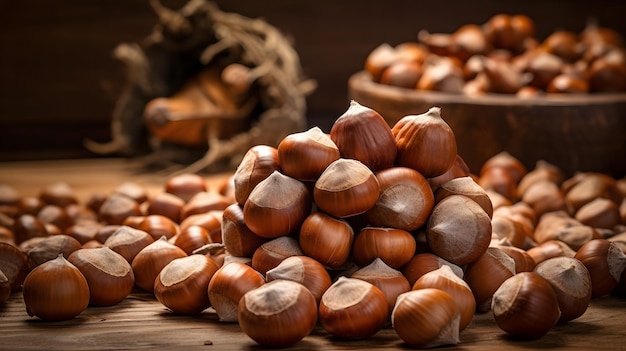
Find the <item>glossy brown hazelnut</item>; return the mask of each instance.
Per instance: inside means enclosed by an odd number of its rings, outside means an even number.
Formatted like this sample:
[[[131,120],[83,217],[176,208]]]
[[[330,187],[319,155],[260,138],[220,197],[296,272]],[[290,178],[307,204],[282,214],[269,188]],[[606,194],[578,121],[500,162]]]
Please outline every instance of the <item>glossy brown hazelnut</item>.
[[[248,265],[240,262],[233,262],[231,263],[226,263],[216,271],[209,283],[208,290],[209,299],[221,322],[237,322],[237,307],[240,299],[247,292],[265,284],[265,279],[260,273]]]
[[[275,147],[264,145],[256,145],[249,149],[245,154],[243,159],[236,169],[234,176],[235,200],[243,207],[249,195],[257,184],[269,176],[275,171],[279,169],[278,153]]]
[[[180,217],[180,222],[184,221],[188,217],[197,214],[201,214],[213,211],[222,211],[233,203],[228,198],[216,192],[213,191],[209,192],[198,192],[181,208]]]
[[[443,119],[441,115],[441,108],[433,107],[427,113],[416,115],[408,115],[403,117],[393,126],[392,130],[398,149],[396,164],[414,169],[421,173],[426,178],[436,177],[444,173],[452,166],[456,159],[457,151],[455,136],[451,128]],[[423,152],[424,148],[431,152]]]
[[[196,249],[200,248],[205,245],[210,243],[210,238],[208,232],[203,227],[199,226],[188,226],[185,230],[181,231],[179,235],[175,238],[174,245],[179,247],[188,255],[192,254]]]
[[[114,225],[121,225],[127,217],[143,215],[138,203],[131,198],[125,195],[115,193],[110,195],[109,195],[100,207],[98,214],[99,220],[107,224]]]
[[[422,69],[422,73],[417,83],[416,90],[434,91],[455,94],[459,94],[462,92],[464,84],[464,73],[462,68],[451,57],[443,56],[437,56],[436,58],[431,56],[424,64]]]
[[[157,300],[176,314],[187,315],[197,315],[210,306],[210,301],[207,291],[211,280],[215,273],[219,268],[217,264],[211,259],[203,255],[191,255],[175,259],[166,264],[157,275],[154,281],[154,293]]]
[[[40,241],[27,252],[27,257],[29,270],[30,270],[42,263],[57,258],[59,254],[63,254],[64,257],[68,257],[73,252],[81,248],[81,243],[72,237],[67,235],[61,234],[63,235],[56,235],[47,237]]]
[[[563,173],[560,168],[544,160],[540,160],[535,163],[534,169],[532,169],[522,178],[518,184],[518,192],[521,197],[526,192],[528,188],[541,180],[547,180],[559,185],[562,183],[565,177]]]
[[[515,261],[508,255],[497,247],[489,247],[483,256],[474,262],[468,265],[465,272],[464,279],[468,284],[475,298],[477,310],[481,312],[488,311],[491,307],[492,296],[504,281],[516,274],[515,267]]]
[[[511,246],[498,246],[499,249],[508,255],[514,260],[515,264],[515,273],[533,271],[537,265],[536,264],[532,257],[524,250],[520,248]]]
[[[282,236],[264,243],[255,251],[252,257],[251,266],[264,276],[270,270],[276,267],[285,259],[292,256],[302,256],[303,253],[297,241],[293,238],[289,236]]]
[[[250,194],[243,208],[244,220],[248,227],[257,235],[270,239],[286,235],[298,230],[306,217],[310,214],[312,205],[310,192],[304,183],[276,171],[258,184]]]
[[[409,89],[415,89],[422,73],[422,66],[420,63],[413,61],[399,61],[392,64],[384,70],[380,79],[381,84],[389,85]]]
[[[209,233],[210,242],[215,243],[222,242],[222,223],[223,211],[211,211],[204,213],[200,214],[192,215],[184,219],[180,224],[180,231],[183,231],[192,226],[199,226],[205,229]]]
[[[573,320],[583,315],[588,308],[592,295],[592,284],[590,275],[587,269],[582,262],[574,258],[568,257],[555,257],[538,264],[534,271],[546,280],[552,287],[556,294],[561,314],[559,321],[561,323]]]
[[[576,219],[571,217],[565,211],[555,211],[544,214],[540,219],[533,234],[534,239],[538,244],[551,240],[558,240],[563,242],[574,250],[578,250],[582,245],[591,240],[600,238],[600,234],[592,227],[584,224]]]
[[[559,319],[561,314],[557,297],[552,287],[544,278],[533,272],[523,272],[515,275],[503,282],[493,295],[491,310],[497,325],[508,334],[522,339],[537,339],[549,332]]]
[[[380,195],[380,187],[375,175],[369,168],[359,161],[354,159],[341,158],[330,164],[314,184],[313,197],[316,204],[321,210],[339,218],[343,218],[357,215],[365,212],[374,206]]]
[[[390,314],[392,311],[398,296],[403,293],[410,291],[411,287],[408,281],[400,271],[390,267],[379,258],[376,258],[372,263],[357,270],[349,276],[352,278],[360,279],[368,282],[379,288],[385,295],[387,299]]]
[[[455,178],[441,185],[434,193],[435,199],[435,203],[438,203],[445,198],[451,195],[462,195],[468,197],[480,205],[487,214],[492,218],[493,212],[493,205],[487,192],[470,176],[461,177]]]
[[[604,198],[597,198],[584,205],[576,212],[575,217],[577,220],[586,225],[592,227],[609,229],[614,227],[622,222],[619,211],[618,205],[612,200]]]
[[[449,266],[456,275],[462,278],[464,274],[463,270],[458,266],[432,253],[418,253],[406,264],[401,269],[402,274],[407,278],[411,286],[423,275],[431,271],[433,271],[445,265]]]
[[[352,99],[348,108],[333,124],[330,131],[330,137],[337,147],[342,158],[358,160],[374,172],[383,169],[391,167],[394,163],[397,151],[396,144],[389,125],[379,113],[368,107],[361,105]]]
[[[458,28],[451,36],[451,50],[453,55],[464,62],[472,56],[486,53],[489,48],[488,39],[480,25],[474,24],[465,24]]]
[[[8,280],[7,283],[10,286],[12,293],[20,290],[26,276],[29,272],[27,256],[24,252],[14,245],[3,242],[0,242],[0,271],[2,271]]]
[[[203,177],[197,174],[189,173],[185,173],[170,177],[166,182],[165,187],[165,191],[175,195],[187,202],[196,194],[200,192],[208,192],[208,187],[207,183]]]
[[[380,195],[375,205],[365,213],[370,224],[374,226],[389,227],[410,231],[415,230],[423,225],[426,221],[434,205],[434,198],[433,193],[427,180],[418,171],[405,167],[392,167],[375,173],[380,187]]]
[[[89,288],[89,304],[96,306],[109,306],[117,304],[126,298],[132,290],[135,282],[133,271],[129,263],[120,255],[107,247],[99,247],[101,248],[82,249],[76,250],[69,255],[68,260],[71,263],[81,272],[87,281]]]
[[[517,201],[518,195],[517,184],[509,171],[503,167],[491,167],[482,172],[477,182],[483,189],[497,192],[509,200],[513,202]]]
[[[544,50],[557,56],[568,62],[572,62],[579,58],[582,52],[582,48],[579,42],[579,40],[576,34],[572,32],[564,30],[558,30],[553,32],[543,41],[541,45]]]
[[[538,216],[540,216],[546,213],[556,211],[567,210],[567,204],[565,200],[565,197],[556,183],[548,180],[541,180],[528,187],[523,194],[521,200],[532,208]]]
[[[323,132],[319,127],[314,127],[304,132],[290,134],[283,139],[278,146],[278,158],[280,167],[283,173],[296,179],[303,181],[315,181],[330,164],[340,158],[340,153],[338,148],[328,135]]]
[[[346,339],[356,339],[368,337],[376,333],[384,327],[389,315],[387,300],[383,292],[372,284],[363,280],[341,276],[338,280],[329,287],[323,295],[319,307],[319,324],[329,333],[339,338]]]
[[[104,243],[104,245],[110,248],[114,251],[120,254],[130,263],[131,263],[137,254],[145,247],[154,242],[154,240],[151,235],[141,230],[126,226],[120,226],[108,237]]]
[[[168,218],[176,223],[180,223],[182,210],[185,205],[184,200],[177,196],[166,192],[159,192],[148,200],[146,209],[147,215],[160,215]]]
[[[579,248],[574,257],[583,263],[589,272],[592,285],[592,297],[598,297],[606,295],[612,291],[618,285],[622,272],[626,266],[626,254],[613,242],[603,239],[596,239],[588,242]]]
[[[303,285],[311,292],[318,304],[322,296],[332,283],[330,275],[324,266],[314,259],[307,256],[292,256],[286,258],[277,266],[271,269],[266,272],[266,281],[268,282],[281,279],[294,281]]]
[[[369,53],[365,60],[364,69],[371,75],[374,82],[379,82],[383,72],[385,69],[398,60],[398,57],[396,49],[387,43],[383,43],[378,46]]]
[[[473,262],[484,254],[491,240],[492,232],[491,220],[486,212],[474,200],[462,195],[450,195],[435,205],[426,226],[426,238],[431,251],[444,259],[461,266]]]
[[[263,285],[246,293],[239,301],[237,313],[239,324],[244,333],[261,345],[269,347],[287,347],[292,346],[309,334],[316,325],[318,318],[317,305],[313,296],[306,287],[301,284],[287,280],[277,280]]]
[[[351,255],[354,238],[354,232],[349,223],[344,220],[338,219],[322,212],[314,212],[305,219],[301,227],[298,240],[303,253],[319,262],[326,267],[336,269],[344,266],[348,261]]]
[[[249,257],[251,258],[257,248],[268,240],[257,235],[249,229],[245,222],[242,208],[239,204],[235,203],[226,208],[223,212],[222,227],[222,243],[225,245],[226,249],[231,255],[241,257]]]
[[[479,176],[490,171],[491,168],[498,167],[504,168],[509,175],[515,185],[526,175],[528,171],[525,165],[517,158],[512,155],[508,152],[502,151],[491,157],[484,162],[479,172]]]
[[[446,183],[446,182],[455,178],[470,176],[471,172],[469,168],[466,163],[460,155],[457,155],[453,164],[448,170],[441,175],[433,177],[427,179],[430,185],[433,192],[437,190],[441,184]]]
[[[538,264],[550,258],[563,256],[568,257],[574,257],[576,251],[572,250],[567,244],[559,240],[548,240],[536,246],[531,248],[526,251],[531,257],[536,264]]]
[[[473,318],[476,310],[476,302],[473,294],[468,284],[460,277],[455,274],[449,266],[445,265],[438,269],[427,273],[418,279],[412,287],[412,290],[426,289],[428,288],[439,289],[449,294],[454,300],[460,315],[459,327],[459,331],[463,330],[469,325]]]
[[[169,263],[175,259],[188,256],[181,248],[166,241],[164,237],[151,243],[138,252],[131,262],[132,269],[135,277],[135,284],[142,289],[153,294],[154,290],[155,280],[160,271]]]
[[[444,345],[454,345],[460,343],[459,332],[460,315],[453,297],[443,290],[431,288],[424,288],[407,292],[399,296],[391,315],[392,325],[399,337],[410,346],[416,348],[429,348]]]
[[[411,260],[415,254],[416,246],[415,238],[408,232],[404,230],[394,228],[376,227],[365,227],[355,237],[352,251],[352,255],[355,263],[362,267],[367,265],[379,258],[392,268],[398,269]]]

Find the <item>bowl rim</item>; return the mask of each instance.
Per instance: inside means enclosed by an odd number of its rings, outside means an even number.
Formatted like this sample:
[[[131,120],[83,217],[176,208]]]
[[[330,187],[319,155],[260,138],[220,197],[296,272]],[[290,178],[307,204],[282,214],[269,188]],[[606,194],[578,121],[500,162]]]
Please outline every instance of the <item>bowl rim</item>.
[[[618,103],[626,103],[626,93],[592,93],[570,94],[544,94],[539,96],[521,98],[511,94],[501,94],[491,93],[480,96],[470,96],[462,94],[455,94],[433,91],[413,90],[374,82],[371,75],[366,71],[359,71],[350,76],[348,84],[350,90],[374,93],[380,97],[385,99],[424,103],[432,102],[434,104],[459,104],[505,106],[575,106],[604,105]]]

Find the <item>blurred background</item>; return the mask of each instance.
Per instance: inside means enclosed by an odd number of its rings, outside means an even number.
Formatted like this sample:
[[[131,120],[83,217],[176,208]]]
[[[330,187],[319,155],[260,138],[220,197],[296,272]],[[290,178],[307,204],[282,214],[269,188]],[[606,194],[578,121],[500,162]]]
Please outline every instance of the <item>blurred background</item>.
[[[110,124],[113,107],[124,85],[125,75],[122,64],[111,56],[114,49],[121,42],[139,42],[149,34],[157,19],[147,0],[48,0],[10,1],[0,3],[0,161],[35,160],[97,157],[83,147],[83,140],[87,138],[102,142],[110,140]],[[317,81],[319,87],[308,98],[307,120],[310,126],[317,125],[327,132],[334,121],[348,106],[348,77],[362,69],[365,58],[374,48],[383,43],[395,44],[415,40],[420,29],[432,32],[450,33],[465,23],[481,24],[497,13],[526,14],[536,22],[536,38],[542,39],[557,29],[580,32],[590,18],[596,19],[600,24],[626,35],[626,2],[617,0],[523,1],[438,1],[362,0],[358,1],[216,0],[216,4],[222,11],[238,13],[249,18],[263,18],[292,39],[306,76]],[[174,9],[181,7],[186,0],[162,0],[163,4]]]

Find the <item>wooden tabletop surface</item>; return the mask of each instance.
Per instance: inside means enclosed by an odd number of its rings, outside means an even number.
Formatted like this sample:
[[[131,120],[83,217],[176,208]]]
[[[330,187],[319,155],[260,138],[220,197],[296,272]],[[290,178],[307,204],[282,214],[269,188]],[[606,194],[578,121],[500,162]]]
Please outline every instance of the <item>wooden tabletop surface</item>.
[[[107,307],[89,307],[74,319],[61,322],[46,322],[27,315],[21,293],[13,294],[7,302],[0,307],[0,350],[119,350],[138,349],[223,350],[256,350],[263,349],[243,333],[237,323],[220,323],[211,307],[198,316],[178,316],[171,313],[151,295],[135,291],[118,305]],[[439,348],[446,350],[514,350],[542,349],[553,350],[626,350],[626,299],[608,296],[592,300],[589,308],[583,316],[566,324],[556,326],[547,334],[538,340],[522,341],[510,338],[495,324],[491,313],[477,314],[472,322],[460,335],[461,344]],[[143,185],[151,192],[161,191],[166,176],[162,174],[146,173],[134,162],[122,159],[87,160],[0,163],[0,183],[12,184],[23,196],[36,195],[45,186],[62,180],[71,185],[81,200],[96,191],[106,192],[125,181],[133,181]],[[290,349],[301,350],[351,350],[360,349],[401,350],[409,349],[389,326],[368,339],[357,340],[340,340],[332,337],[318,325],[312,333]],[[217,184],[229,174],[207,175],[210,184]]]
[[[244,334],[236,323],[222,323],[217,320],[217,316],[211,308],[194,317],[174,315],[148,293],[133,293],[118,305],[107,307],[89,307],[74,319],[60,322],[45,322],[27,315],[21,294],[16,292],[0,310],[0,350],[128,350],[159,349],[182,350],[257,350],[264,349]],[[477,350],[486,351],[543,349],[550,350],[626,350],[625,332],[626,328],[626,300],[613,297],[595,299],[584,315],[576,320],[563,325],[558,325],[540,339],[528,341],[515,340],[509,337],[496,326],[491,313],[477,314],[472,322],[460,335],[461,344],[436,348],[444,350]],[[318,325],[311,334],[289,349],[296,350],[360,350],[367,349],[390,350],[405,350],[411,349],[402,342],[390,326],[371,337],[359,340],[340,340],[332,337]]]

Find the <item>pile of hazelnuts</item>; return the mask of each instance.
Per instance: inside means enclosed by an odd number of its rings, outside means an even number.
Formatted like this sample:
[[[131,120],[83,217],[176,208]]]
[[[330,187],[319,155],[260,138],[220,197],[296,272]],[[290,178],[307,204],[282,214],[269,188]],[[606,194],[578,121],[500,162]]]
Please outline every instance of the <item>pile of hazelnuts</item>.
[[[135,288],[151,294],[174,314],[198,315],[211,306],[221,322],[237,322],[248,337],[263,346],[286,347],[298,343],[318,325],[331,336],[347,340],[368,338],[384,328],[393,328],[402,342],[417,348],[461,343],[463,330],[470,326],[476,313],[492,313],[499,328],[515,337],[535,339],[547,334],[557,323],[565,323],[583,315],[593,297],[626,293],[626,180],[588,171],[567,177],[555,166],[540,160],[531,171],[506,151],[491,157],[474,175],[457,152],[454,134],[436,106],[423,114],[406,116],[391,126],[374,110],[354,101],[334,123],[329,134],[316,127],[286,136],[277,147],[262,144],[252,147],[229,179],[217,189],[209,190],[203,177],[192,173],[170,177],[163,192],[149,196],[140,185],[125,182],[109,194],[95,194],[84,204],[79,203],[68,184],[59,183],[43,190],[39,196],[22,198],[7,185],[0,186],[0,295],[3,303],[12,292],[22,291],[28,315],[51,321],[73,319],[89,306],[112,306],[124,300]]]
[[[420,31],[415,42],[403,42],[394,47],[385,43],[374,49],[365,60],[365,70],[370,73],[373,81],[378,83],[423,91],[436,91],[473,96],[480,96],[488,93],[515,94],[521,97],[531,97],[547,93],[571,94],[621,92],[626,91],[626,53],[621,35],[614,30],[591,22],[579,33],[567,30],[556,30],[542,40],[535,37],[535,25],[532,19],[522,14],[497,14],[482,24],[465,24],[452,33],[430,33],[425,30]]]

